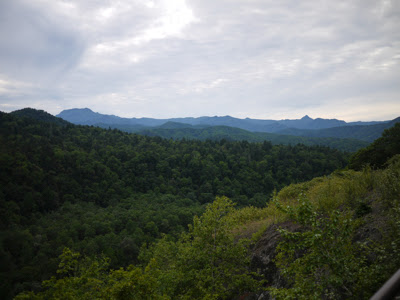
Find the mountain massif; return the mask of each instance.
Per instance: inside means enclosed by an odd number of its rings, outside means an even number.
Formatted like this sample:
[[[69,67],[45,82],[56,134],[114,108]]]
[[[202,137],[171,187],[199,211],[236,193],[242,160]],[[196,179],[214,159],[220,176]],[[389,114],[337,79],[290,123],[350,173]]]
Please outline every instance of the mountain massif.
[[[320,119],[322,118],[313,119],[307,116],[297,120],[268,120],[252,119],[248,118],[244,119],[240,119],[229,116],[200,117],[196,118],[189,117],[185,118],[156,119],[152,118],[122,118],[112,115],[107,115],[94,112],[87,108],[82,109],[71,109],[63,111],[56,116],[75,124],[88,125],[104,124],[109,125],[123,125],[151,127],[160,126],[169,122],[180,123],[195,126],[226,126],[238,128],[254,132],[261,132],[278,133],[289,128],[318,130],[327,128],[347,126],[369,125],[373,125],[386,122],[353,122],[347,123],[344,121],[333,119]]]
[[[223,139],[230,140],[246,140],[250,142],[270,141],[274,144],[285,144],[294,145],[300,143],[308,145],[323,145],[349,152],[353,152],[366,146],[381,135],[384,130],[394,125],[398,120],[382,122],[353,122],[347,123],[343,121],[334,119],[313,119],[307,116],[297,120],[282,120],[278,121],[272,120],[242,119],[234,118],[229,116],[221,117],[180,118],[166,119],[138,118],[121,118],[116,116],[99,114],[87,108],[83,109],[72,109],[63,111],[57,116],[75,124],[92,125],[104,128],[115,128],[123,131],[145,135],[176,139],[182,139],[219,140]]]

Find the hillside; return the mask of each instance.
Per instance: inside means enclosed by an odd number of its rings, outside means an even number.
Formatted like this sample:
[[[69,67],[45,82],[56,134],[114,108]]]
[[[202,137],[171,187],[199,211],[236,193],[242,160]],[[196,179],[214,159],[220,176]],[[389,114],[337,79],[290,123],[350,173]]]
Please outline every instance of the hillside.
[[[379,137],[385,129],[392,127],[400,119],[384,122],[346,122],[334,119],[313,119],[307,116],[297,120],[274,120],[240,119],[228,116],[220,117],[181,118],[163,119],[141,118],[124,118],[96,113],[87,109],[74,109],[62,111],[58,116],[75,124],[92,125],[104,128],[113,128],[132,133],[137,133],[152,136],[159,136],[165,138],[180,139],[219,140],[223,139],[230,140],[245,140],[251,142],[269,141],[275,144],[293,145],[300,143],[307,145],[323,145],[344,151],[353,152],[367,145]]]
[[[164,138],[178,140],[182,139],[193,140],[211,140],[218,141],[222,140],[233,141],[238,141],[259,142],[268,141],[275,145],[281,144],[286,145],[291,145],[302,144],[310,146],[318,145],[325,146],[347,152],[354,152],[359,149],[367,146],[369,142],[354,139],[328,138],[330,137],[320,138],[294,136],[260,132],[251,132],[243,129],[226,126],[210,126],[194,125],[172,122],[167,122],[162,125],[154,127],[145,127],[141,125],[124,125],[99,123],[93,125],[103,128],[109,128],[118,129],[126,132],[135,133],[148,136],[156,136]]]
[[[274,190],[278,190],[287,185],[327,174],[346,165],[348,155],[339,151],[319,146],[274,146],[268,142],[256,143],[228,141],[174,141],[88,126],[59,125],[57,118],[40,121],[43,112],[30,111],[31,117],[21,117],[14,113],[0,113],[0,236],[1,254],[0,291],[2,299],[8,299],[17,293],[29,289],[38,291],[41,281],[47,279],[56,272],[58,262],[57,258],[65,246],[90,257],[103,254],[110,258],[110,267],[116,269],[139,263],[141,245],[148,245],[164,235],[176,240],[187,229],[194,217],[204,212],[205,206],[219,196],[228,196],[238,207],[253,206],[263,206]]]
[[[400,267],[400,196],[398,192],[400,185],[400,156],[398,155],[391,160],[386,169],[373,171],[367,168],[360,172],[350,171],[338,171],[326,177],[314,179],[306,183],[288,186],[279,192],[265,210],[267,228],[261,235],[253,249],[251,265],[268,279],[268,288],[261,299],[268,299],[269,294],[278,299],[369,299]]]
[[[368,142],[372,142],[381,136],[384,130],[390,128],[400,121],[400,117],[388,122],[371,125],[356,125],[341,127],[337,127],[315,130],[303,130],[294,128],[286,129],[279,131],[280,134],[284,134],[300,136],[309,137],[325,137],[346,138],[355,139],[364,141]]]
[[[216,140],[222,140],[239,141],[244,140],[250,142],[259,142],[268,141],[275,145],[281,144],[288,145],[304,144],[310,146],[317,145],[321,145],[337,149],[342,151],[353,152],[368,145],[368,143],[366,142],[354,139],[326,138],[303,137],[260,132],[252,132],[237,128],[225,126],[213,126],[202,128],[185,127],[182,123],[173,123],[177,125],[173,129],[170,123],[166,123],[167,126],[162,125],[162,126],[150,129],[139,129],[136,133],[151,136],[159,136],[164,138],[181,139]]]
[[[62,275],[47,282],[45,290],[36,294],[30,293],[20,295],[17,299],[33,298],[46,299],[69,296],[74,298],[121,299],[272,299],[355,299],[369,299],[400,266],[400,194],[400,155],[392,158],[386,169],[374,171],[366,169],[361,172],[349,171],[337,171],[329,176],[316,178],[308,182],[288,186],[280,191],[265,208],[248,208],[235,209],[233,204],[227,197],[217,197],[213,203],[209,204],[201,217],[195,217],[188,233],[182,234],[177,241],[165,237],[148,249],[143,249],[143,266],[133,266],[108,272],[108,260],[86,258],[66,248],[60,258],[58,273]],[[70,269],[78,270],[71,274]]]
[[[382,168],[390,157],[400,153],[400,123],[396,123],[394,126],[384,131],[383,135],[379,139],[375,140],[372,144],[367,147],[360,150],[352,156],[348,167],[359,170],[368,165],[374,168]]]
[[[48,123],[51,123],[64,126],[69,124],[70,123],[66,121],[61,118],[55,117],[52,115],[42,110],[38,110],[30,108],[23,108],[25,109],[17,110],[10,113],[13,115],[19,117],[24,117],[29,118]]]
[[[92,298],[103,299],[269,299],[271,295],[277,299],[360,299],[369,298],[400,265],[400,213],[399,209],[400,167],[398,136],[399,126],[386,130],[382,137],[369,147],[368,157],[376,157],[387,145],[392,150],[385,152],[385,163],[359,171],[345,170],[346,156],[342,153],[325,147],[289,146],[274,146],[267,142],[257,143],[226,141],[174,141],[85,126],[49,124],[38,119],[0,113],[0,183],[3,188],[0,194],[1,232],[1,298],[8,299],[19,293],[16,299]],[[361,150],[351,160],[364,160]]]

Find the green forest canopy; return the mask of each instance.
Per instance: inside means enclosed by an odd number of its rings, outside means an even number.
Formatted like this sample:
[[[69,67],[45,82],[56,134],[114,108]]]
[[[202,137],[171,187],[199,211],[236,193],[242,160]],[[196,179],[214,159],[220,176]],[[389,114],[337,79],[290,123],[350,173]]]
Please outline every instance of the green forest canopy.
[[[56,271],[58,263],[57,257],[66,246],[89,257],[104,253],[109,259],[108,264],[113,269],[139,263],[140,246],[151,243],[166,233],[173,240],[179,238],[193,218],[202,214],[205,206],[219,196],[228,196],[239,208],[251,205],[261,207],[265,205],[274,189],[278,190],[289,184],[303,181],[327,174],[346,165],[348,154],[320,146],[311,147],[300,145],[292,146],[272,145],[268,142],[259,143],[220,141],[176,141],[146,137],[114,130],[107,130],[86,126],[78,126],[66,123],[43,112],[31,112],[29,117],[0,113],[0,177],[2,189],[0,195],[1,233],[1,296],[6,299],[18,292],[28,289],[38,290],[40,281],[47,279]],[[140,270],[133,267],[134,275]]]
[[[195,218],[187,233],[183,233],[176,241],[165,236],[143,253],[143,267],[131,265],[127,268],[109,270],[109,260],[104,257],[91,258],[72,251],[66,247],[61,255],[57,275],[43,283],[44,291],[37,293],[30,292],[18,295],[17,299],[52,299],[56,298],[87,299],[252,299],[262,293],[268,293],[277,299],[368,299],[396,270],[400,265],[400,200],[398,192],[400,185],[400,155],[390,161],[387,169],[375,171],[367,168],[363,172],[347,171],[338,171],[329,176],[316,178],[308,182],[290,185],[281,190],[265,208],[250,207],[235,209],[232,201],[225,197],[217,197],[213,204],[208,204],[203,215]],[[283,224],[297,224],[297,230],[278,229],[282,237],[276,249],[277,255],[274,261],[279,269],[272,276],[285,278],[278,286],[273,286],[262,277],[268,274],[259,273],[258,267],[250,268],[251,244],[257,241],[268,226],[274,223]],[[255,224],[259,224],[258,230],[251,240],[241,237],[242,233]]]

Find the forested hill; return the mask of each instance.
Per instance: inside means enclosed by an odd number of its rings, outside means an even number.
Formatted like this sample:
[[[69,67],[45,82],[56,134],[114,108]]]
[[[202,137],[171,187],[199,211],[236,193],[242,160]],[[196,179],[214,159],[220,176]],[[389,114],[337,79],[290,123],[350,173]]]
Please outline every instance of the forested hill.
[[[62,122],[43,112],[25,110],[19,113],[0,113],[0,216],[1,298],[6,299],[25,289],[37,289],[40,282],[54,273],[57,267],[57,257],[65,246],[90,256],[103,253],[110,257],[112,267],[117,268],[136,262],[140,247],[144,243],[150,243],[163,234],[174,236],[185,230],[194,216],[202,212],[205,204],[212,202],[216,196],[228,196],[239,206],[254,205],[263,207],[274,189],[279,189],[288,184],[327,174],[347,164],[347,154],[326,147],[297,145],[293,146],[273,145],[269,142],[257,143],[226,141],[175,141],[86,126],[79,126]]]
[[[159,136],[165,138],[181,139],[218,140],[227,139],[225,140],[240,141],[245,140],[251,142],[259,142],[268,141],[275,145],[280,144],[291,145],[302,144],[310,146],[321,145],[347,152],[354,152],[368,145],[368,142],[354,139],[323,137],[309,137],[285,135],[262,132],[252,132],[237,128],[225,126],[212,126],[204,128],[186,128],[181,123],[179,128],[167,128],[163,127],[147,129],[138,129],[136,133],[151,136]],[[121,128],[121,130],[125,130],[128,128]]]
[[[348,167],[359,170],[368,165],[374,168],[380,168],[384,167],[388,160],[390,158],[400,153],[400,121],[392,127],[384,131],[381,137],[375,141],[367,147],[360,150],[352,156]]]
[[[80,198],[82,191],[77,180],[83,180],[87,192],[86,196],[98,203],[106,205],[110,203],[112,197],[105,196],[108,190],[122,191],[121,186],[129,186],[129,192],[138,192],[143,193],[156,190],[173,194],[189,195],[204,202],[219,194],[227,194],[232,197],[251,198],[257,193],[270,194],[273,189],[280,188],[292,182],[302,181],[325,174],[345,165],[347,161],[347,154],[324,147],[310,147],[302,145],[292,146],[272,145],[268,142],[258,143],[219,141],[174,141],[125,133],[118,130],[106,130],[94,127],[73,125],[59,126],[56,122],[49,126],[47,121],[43,122],[27,117],[21,117],[10,114],[1,113],[1,135],[4,166],[15,167],[10,175],[26,175],[51,171],[56,173],[54,178],[47,176],[49,187],[56,186],[59,192],[66,190],[71,197]],[[25,178],[19,178],[16,182],[33,183]],[[56,208],[58,203],[63,203],[63,194],[54,204]],[[35,174],[36,181],[46,174]],[[95,186],[104,180],[109,184]],[[61,185],[66,176],[70,177]]]
[[[55,124],[63,126],[70,124],[70,122],[66,121],[63,119],[58,117],[54,117],[54,116],[42,110],[38,110],[31,108],[25,108],[23,109],[14,111],[9,114],[19,117],[23,117],[30,118],[35,120],[45,122],[51,124]]]
[[[143,227],[142,234],[165,230],[169,223],[169,233],[178,220],[170,217],[171,212],[180,218],[182,205],[189,210],[200,206],[198,200],[184,199],[180,196],[152,193],[134,196],[104,207],[82,201],[66,202],[50,214],[36,213],[35,218],[41,218],[40,222],[32,219],[19,222],[15,213],[12,228],[2,232],[2,269],[9,270],[2,285],[18,291],[25,289],[34,290],[17,295],[17,299],[241,299],[369,299],[400,267],[400,127],[398,123],[367,148],[359,151],[351,159],[351,167],[361,171],[346,168],[305,182],[288,185],[273,195],[271,200],[260,207],[235,207],[235,202],[224,196],[217,196],[212,203],[207,203],[203,213],[193,218],[186,232],[179,235],[169,234],[141,248],[138,263],[132,258],[132,240]],[[255,161],[248,149],[256,149],[267,144],[226,143],[196,143],[197,147],[211,145],[228,156],[229,145],[241,145],[245,153],[243,167]],[[40,285],[35,281],[51,268],[47,265],[41,273],[36,270],[49,263],[58,266],[56,276]],[[152,222],[139,225],[138,210],[142,213],[151,212]],[[59,246],[59,260],[53,259],[50,245]],[[268,146],[264,154],[281,149],[291,149]],[[400,289],[394,285],[397,290],[385,300],[400,296]],[[158,206],[165,206],[170,209],[161,216]],[[91,128],[75,127],[81,135]],[[193,142],[178,143],[169,141],[178,148]],[[94,257],[96,246],[105,254]],[[159,141],[145,138],[141,142],[152,141],[153,148]],[[8,202],[7,207],[15,210],[18,205]],[[57,243],[53,242],[54,236],[61,236]],[[124,260],[114,263],[117,255]],[[286,156],[274,157],[283,162]],[[12,268],[10,261],[20,266]],[[27,258],[35,255],[33,263]],[[131,264],[125,268],[117,267],[125,264]],[[160,225],[157,220],[165,217]],[[126,236],[119,244],[120,236]],[[121,138],[127,135],[118,133]],[[92,242],[83,247],[87,241]]]
[[[342,138],[356,139],[368,142],[372,142],[381,136],[384,130],[393,127],[396,123],[400,122],[400,117],[395,119],[388,122],[370,125],[356,125],[348,126],[336,127],[314,130],[308,130],[292,128],[283,130],[278,133],[282,134],[295,135],[297,136],[319,138],[323,137]]]

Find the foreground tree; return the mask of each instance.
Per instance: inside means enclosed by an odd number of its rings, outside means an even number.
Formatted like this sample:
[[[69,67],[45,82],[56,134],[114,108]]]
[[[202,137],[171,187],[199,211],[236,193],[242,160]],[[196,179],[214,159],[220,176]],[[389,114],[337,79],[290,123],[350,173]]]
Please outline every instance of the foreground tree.
[[[354,297],[353,288],[365,265],[365,257],[361,255],[360,248],[353,244],[354,234],[356,223],[349,214],[335,210],[327,216],[321,215],[304,195],[300,195],[298,207],[282,207],[278,202],[278,207],[288,214],[291,220],[302,225],[304,229],[298,232],[292,232],[283,229],[279,230],[285,240],[277,247],[278,253],[276,259],[277,265],[280,269],[282,274],[291,284],[291,288],[271,288],[272,295],[278,299],[334,299]]]
[[[240,223],[234,212],[234,203],[226,197],[217,197],[213,203],[208,205],[204,214],[200,217],[195,217],[188,233],[182,235],[181,239],[176,243],[169,242],[165,239],[155,246],[153,258],[148,267],[152,272],[158,271],[164,279],[165,285],[161,287],[168,291],[172,298],[189,299],[229,299],[247,292],[256,290],[262,283],[257,275],[249,271],[248,240],[235,241],[235,236],[233,230]]]
[[[15,299],[230,299],[246,292],[256,290],[262,283],[259,276],[249,271],[248,240],[235,241],[233,230],[240,222],[235,212],[233,202],[225,197],[217,197],[213,203],[208,205],[204,214],[200,217],[195,217],[189,232],[184,234],[175,242],[169,240],[166,236],[157,243],[148,254],[148,265],[144,268],[133,266],[123,269],[108,271],[109,259],[105,258],[90,259],[66,248],[61,256],[57,276],[43,283],[44,292],[35,293],[31,292],[21,294]]]

